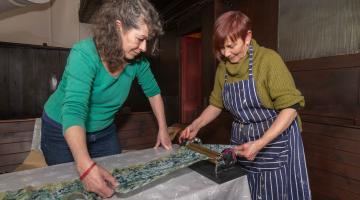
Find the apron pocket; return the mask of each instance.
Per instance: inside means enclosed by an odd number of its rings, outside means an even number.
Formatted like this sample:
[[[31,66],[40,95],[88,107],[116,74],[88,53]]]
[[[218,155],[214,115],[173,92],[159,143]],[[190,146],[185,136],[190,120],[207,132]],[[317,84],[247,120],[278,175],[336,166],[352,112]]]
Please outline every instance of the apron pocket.
[[[289,142],[288,135],[285,131],[285,133],[281,134],[259,152],[253,161],[250,161],[243,157],[239,157],[238,160],[244,167],[250,171],[255,172],[278,169],[288,163],[289,147]]]

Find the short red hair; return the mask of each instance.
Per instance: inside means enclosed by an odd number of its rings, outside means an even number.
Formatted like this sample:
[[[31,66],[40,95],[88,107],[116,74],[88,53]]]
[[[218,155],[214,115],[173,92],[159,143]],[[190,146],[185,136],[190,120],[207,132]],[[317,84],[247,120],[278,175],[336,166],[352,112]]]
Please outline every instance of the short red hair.
[[[243,13],[239,11],[230,11],[223,13],[216,21],[214,26],[213,39],[213,43],[214,53],[217,59],[221,60],[222,59],[221,50],[224,46],[224,42],[228,36],[233,42],[240,38],[245,41],[245,39],[249,30],[251,30],[251,20]]]

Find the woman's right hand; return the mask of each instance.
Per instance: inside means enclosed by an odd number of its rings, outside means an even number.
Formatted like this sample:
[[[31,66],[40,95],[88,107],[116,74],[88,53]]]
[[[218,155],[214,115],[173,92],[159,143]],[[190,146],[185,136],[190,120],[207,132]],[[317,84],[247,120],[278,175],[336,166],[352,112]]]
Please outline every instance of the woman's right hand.
[[[197,134],[200,129],[215,119],[221,113],[222,109],[219,108],[212,105],[209,105],[201,114],[198,118],[193,121],[193,122],[182,131],[179,137],[179,143],[181,143],[186,139],[193,139]]]
[[[87,191],[96,193],[97,194],[104,198],[108,198],[112,196],[114,192],[114,190],[119,184],[116,180],[107,170],[102,167],[98,165],[95,165],[91,170],[82,180],[84,187]],[[81,170],[81,167],[78,167],[78,170],[81,175],[88,168],[85,168],[85,170]]]
[[[100,166],[95,164],[90,157],[87,147],[86,140],[86,132],[84,128],[80,126],[76,125],[67,129],[64,135],[65,139],[69,146],[73,156],[76,164],[77,170],[82,178],[82,182],[84,187],[87,191],[96,193],[102,197],[107,198],[112,196],[115,188],[120,184],[116,180],[107,170]]]
[[[190,140],[194,138],[197,134],[199,130],[200,129],[196,128],[191,124],[192,125],[187,126],[181,133],[179,137],[179,143],[181,143],[185,140]]]

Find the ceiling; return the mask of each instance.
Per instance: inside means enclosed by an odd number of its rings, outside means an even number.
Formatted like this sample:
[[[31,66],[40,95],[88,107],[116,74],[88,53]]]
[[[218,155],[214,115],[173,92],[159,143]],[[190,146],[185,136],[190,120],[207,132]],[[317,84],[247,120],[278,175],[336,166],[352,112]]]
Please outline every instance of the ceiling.
[[[81,0],[80,3],[79,16],[80,22],[85,23],[89,23],[90,19],[92,15],[101,5],[101,3],[105,0]],[[175,6],[184,1],[185,0],[150,0],[148,1],[152,2],[155,7],[160,13],[164,12],[168,12],[168,9],[166,8],[170,8]]]

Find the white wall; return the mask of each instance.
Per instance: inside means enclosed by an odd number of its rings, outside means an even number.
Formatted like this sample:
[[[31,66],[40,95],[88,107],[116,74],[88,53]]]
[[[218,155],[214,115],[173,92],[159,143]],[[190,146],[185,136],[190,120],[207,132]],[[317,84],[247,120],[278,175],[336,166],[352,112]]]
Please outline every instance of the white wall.
[[[79,23],[78,16],[78,11],[80,3],[80,0],[56,0],[52,2],[40,5],[32,5],[28,7],[20,8],[2,13],[0,13],[0,41],[7,42],[41,45],[46,42],[48,46],[66,47],[70,47],[77,41],[90,35],[90,25],[88,24]]]

